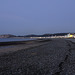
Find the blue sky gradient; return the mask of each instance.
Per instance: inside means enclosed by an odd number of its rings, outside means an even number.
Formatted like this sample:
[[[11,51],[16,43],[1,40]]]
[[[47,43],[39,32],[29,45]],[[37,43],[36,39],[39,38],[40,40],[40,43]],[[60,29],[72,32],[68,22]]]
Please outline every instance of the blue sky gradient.
[[[0,34],[10,34],[21,35],[34,34],[38,34],[53,33],[69,32],[75,32],[75,0],[0,0]]]

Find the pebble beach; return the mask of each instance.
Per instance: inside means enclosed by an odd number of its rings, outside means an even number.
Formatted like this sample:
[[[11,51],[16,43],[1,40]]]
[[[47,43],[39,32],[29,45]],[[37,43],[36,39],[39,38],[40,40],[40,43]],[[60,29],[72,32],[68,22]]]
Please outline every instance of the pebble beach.
[[[50,39],[50,41],[46,40],[48,41],[42,42],[37,42],[36,44],[36,42],[25,44],[18,45],[13,47],[13,46],[10,48],[4,48],[0,49],[0,75],[75,75],[75,43],[72,41],[64,39]]]

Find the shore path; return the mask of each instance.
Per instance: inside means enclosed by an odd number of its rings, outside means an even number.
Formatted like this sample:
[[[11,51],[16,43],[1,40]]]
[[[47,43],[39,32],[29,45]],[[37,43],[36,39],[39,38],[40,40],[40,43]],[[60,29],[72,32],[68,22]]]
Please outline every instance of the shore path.
[[[21,48],[22,46],[24,47],[25,45],[24,44],[22,45],[17,46],[12,49],[15,51],[11,52],[11,48],[10,47],[8,52],[10,53],[6,53],[6,50],[3,55],[0,55],[0,75],[75,75],[75,43],[72,42],[64,39],[51,39],[51,41],[47,42],[43,42],[38,45],[29,47],[30,48]],[[3,53],[2,51],[1,53]]]

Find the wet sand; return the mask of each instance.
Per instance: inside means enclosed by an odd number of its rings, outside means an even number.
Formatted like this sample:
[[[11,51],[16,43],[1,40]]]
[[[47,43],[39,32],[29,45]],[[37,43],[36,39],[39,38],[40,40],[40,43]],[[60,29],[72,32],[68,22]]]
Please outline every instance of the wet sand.
[[[2,55],[0,55],[0,75],[75,75],[75,44],[73,42],[63,39],[51,39],[51,41],[47,41],[35,43],[31,44],[33,43],[30,44],[33,45],[33,44],[35,45],[37,46],[32,46],[28,48],[25,48],[25,46],[27,47],[28,45],[23,44],[19,45],[15,45],[17,46],[13,48],[14,51],[13,52],[9,52],[10,49],[11,51],[11,47],[7,52],[9,53],[4,52],[4,54]],[[36,44],[40,44],[38,45],[36,45]]]
[[[6,42],[0,42],[0,55],[2,55],[14,52],[15,51],[26,49],[28,49],[42,45],[47,43],[52,40],[48,39],[43,39],[45,40],[41,39],[37,39],[37,40],[24,41],[20,41]]]

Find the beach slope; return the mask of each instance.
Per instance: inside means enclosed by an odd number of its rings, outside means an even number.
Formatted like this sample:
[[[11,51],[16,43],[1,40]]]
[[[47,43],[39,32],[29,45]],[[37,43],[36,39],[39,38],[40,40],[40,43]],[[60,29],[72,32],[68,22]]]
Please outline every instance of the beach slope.
[[[28,48],[24,48],[20,50],[20,49],[19,48],[21,47],[15,46],[18,47],[13,49],[16,49],[18,48],[19,50],[15,51],[17,50],[14,50],[13,52],[2,54],[4,55],[0,55],[0,75],[75,75],[75,44],[73,42],[63,39],[51,39],[51,41],[44,42],[43,41],[41,45],[36,46]],[[25,46],[25,44],[21,45],[24,46]]]

